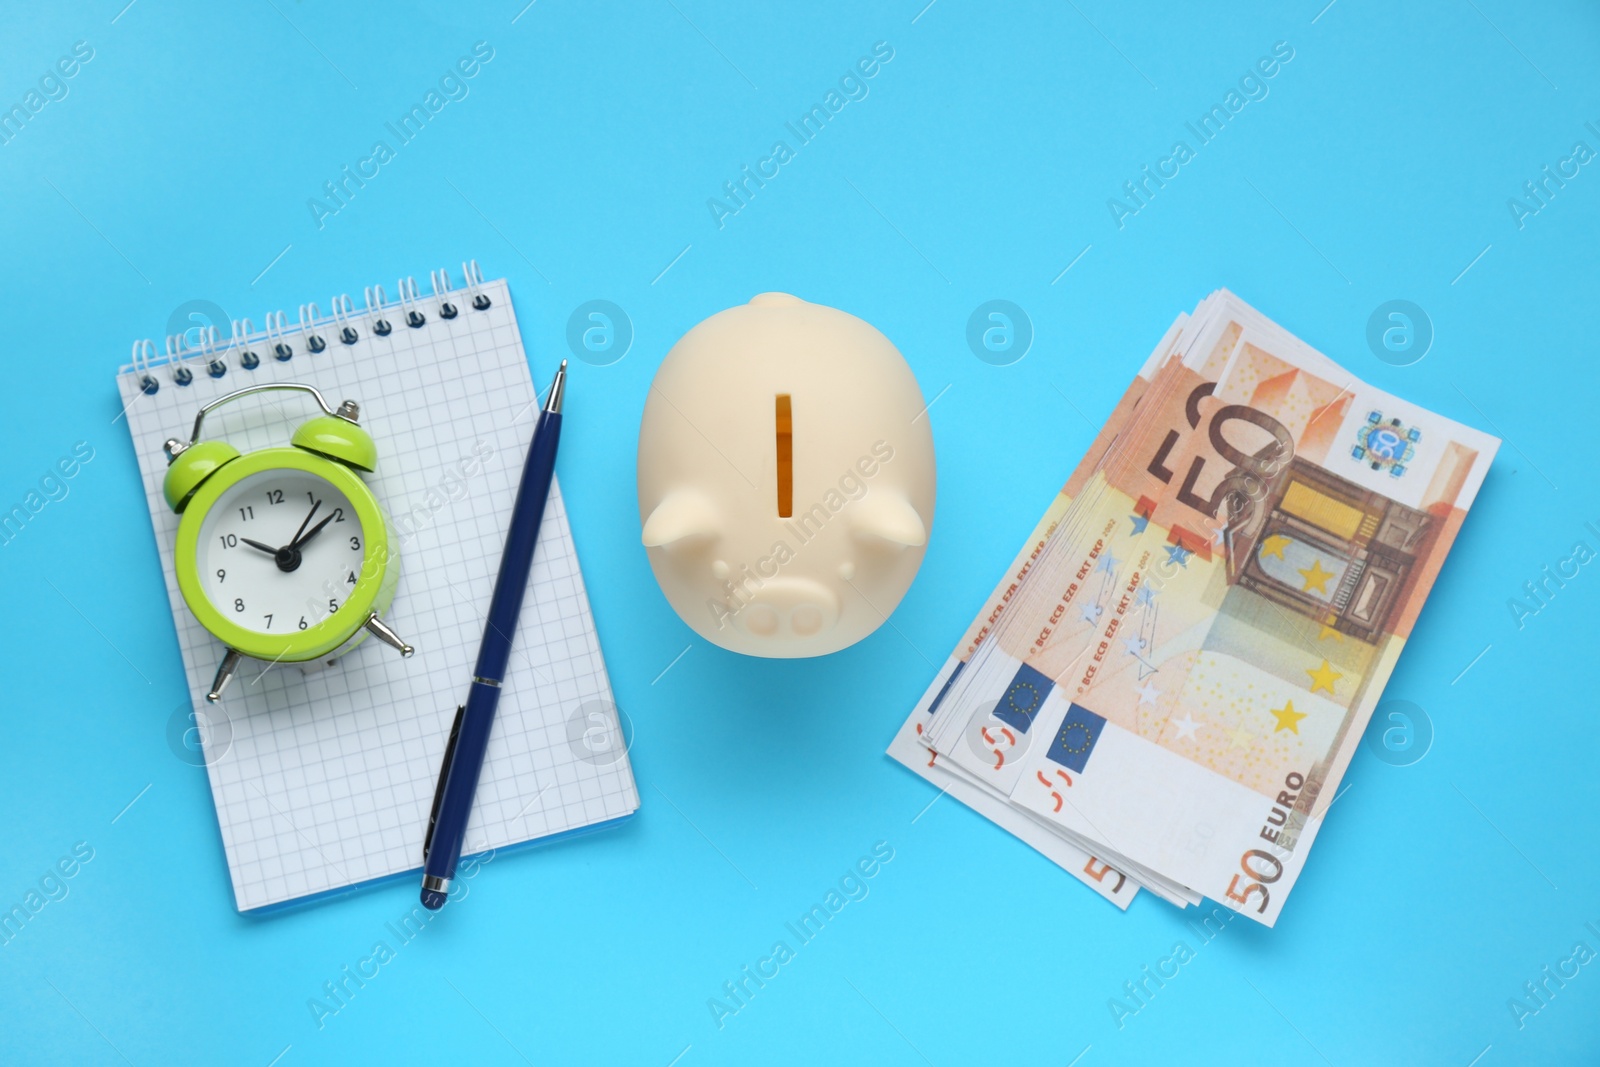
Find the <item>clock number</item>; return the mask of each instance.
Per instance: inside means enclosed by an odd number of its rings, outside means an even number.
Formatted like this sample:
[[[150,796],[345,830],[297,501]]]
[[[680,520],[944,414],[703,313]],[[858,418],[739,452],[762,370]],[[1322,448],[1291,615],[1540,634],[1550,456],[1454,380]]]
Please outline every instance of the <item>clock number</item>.
[[[345,584],[350,585],[356,584],[356,574],[352,571],[347,575],[347,579]]]
[[[224,548],[237,547],[238,541],[236,534],[231,534],[220,535],[220,540]]]
[[[329,598],[329,609],[330,613],[337,611],[339,606],[336,598]]]
[[[301,630],[307,629],[308,625],[306,618],[302,615],[299,620],[298,628]]]
[[[266,621],[266,626],[269,630],[272,623],[273,615],[272,613],[267,613],[264,617]]]
[[[281,489],[274,490],[270,489],[266,491],[266,497],[269,503],[274,505],[282,503],[285,495]]]
[[[334,520],[336,523],[345,521],[342,508],[334,508]]]
[[[236,598],[234,602],[234,606],[236,613],[245,611],[245,605],[242,598]]]
[[[242,520],[249,520],[253,519],[253,507],[248,505],[238,509]]]
[[[359,538],[354,536],[349,539],[351,549],[355,551],[359,551],[361,547]]]
[[[225,569],[219,568],[216,573],[219,583],[225,580],[226,573]]]

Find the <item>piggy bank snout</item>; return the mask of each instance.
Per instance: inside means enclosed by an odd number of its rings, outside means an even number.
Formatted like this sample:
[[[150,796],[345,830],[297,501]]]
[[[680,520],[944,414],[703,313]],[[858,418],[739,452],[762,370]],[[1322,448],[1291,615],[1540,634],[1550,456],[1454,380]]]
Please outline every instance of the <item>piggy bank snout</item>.
[[[838,621],[840,609],[839,599],[832,590],[818,582],[802,578],[780,578],[765,582],[736,618],[738,625],[747,632],[759,638],[811,637],[831,629]]]

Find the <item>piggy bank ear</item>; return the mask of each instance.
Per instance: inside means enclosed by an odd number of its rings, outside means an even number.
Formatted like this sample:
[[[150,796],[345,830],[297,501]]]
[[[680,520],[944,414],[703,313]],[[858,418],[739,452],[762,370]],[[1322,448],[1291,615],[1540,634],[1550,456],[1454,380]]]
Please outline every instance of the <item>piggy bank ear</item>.
[[[720,532],[721,525],[716,510],[703,494],[692,490],[676,490],[668,493],[650,514],[643,524],[642,543],[647,547],[665,546],[688,539],[713,536]]]
[[[920,516],[902,494],[889,490],[874,490],[852,505],[852,530],[857,536],[876,538],[901,546],[914,547],[925,544],[927,535],[925,526]]]

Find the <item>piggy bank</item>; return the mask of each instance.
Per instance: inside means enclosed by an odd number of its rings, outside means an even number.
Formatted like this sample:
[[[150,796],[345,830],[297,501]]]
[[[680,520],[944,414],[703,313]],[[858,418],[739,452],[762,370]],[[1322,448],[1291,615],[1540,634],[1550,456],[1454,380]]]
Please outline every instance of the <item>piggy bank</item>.
[[[642,418],[637,469],[643,543],[658,582],[675,611],[695,632],[725,649],[756,656],[789,658],[821,655],[847,647],[878,629],[904,596],[923,559],[935,502],[935,455],[923,396],[907,363],[886,336],[856,316],[781,293],[768,293],[705,319],[681,338],[665,358],[649,391]]]

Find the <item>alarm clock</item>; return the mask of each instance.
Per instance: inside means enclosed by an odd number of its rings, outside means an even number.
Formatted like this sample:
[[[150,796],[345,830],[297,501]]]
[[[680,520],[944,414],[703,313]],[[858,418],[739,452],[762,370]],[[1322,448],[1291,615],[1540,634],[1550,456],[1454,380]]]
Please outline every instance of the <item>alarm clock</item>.
[[[391,605],[399,575],[398,543],[384,511],[360,474],[375,469],[377,451],[371,436],[358,424],[359,405],[346,399],[334,410],[315,387],[297,382],[250,386],[221,396],[198,410],[190,440],[168,439],[163,446],[169,463],[163,486],[166,501],[181,517],[176,540],[175,576],[185,602],[200,624],[226,649],[206,699],[215,704],[245,657],[271,663],[305,663],[342,656],[371,635],[409,657],[414,650],[379,617]],[[242,452],[222,440],[200,440],[206,415],[242,397],[270,391],[294,391],[310,395],[324,412],[296,428],[289,446]]]

